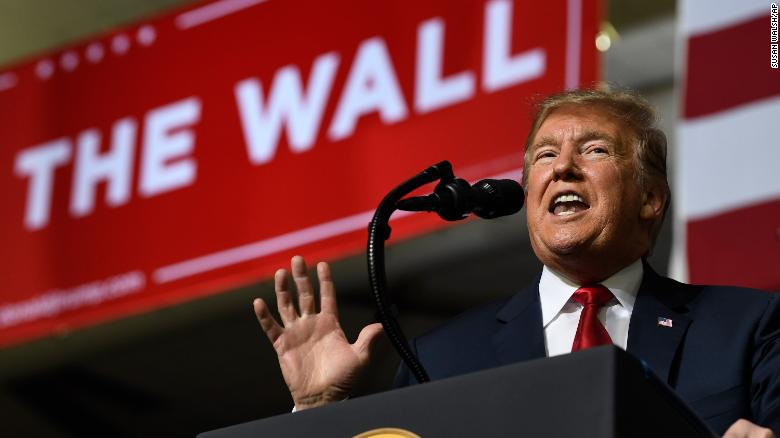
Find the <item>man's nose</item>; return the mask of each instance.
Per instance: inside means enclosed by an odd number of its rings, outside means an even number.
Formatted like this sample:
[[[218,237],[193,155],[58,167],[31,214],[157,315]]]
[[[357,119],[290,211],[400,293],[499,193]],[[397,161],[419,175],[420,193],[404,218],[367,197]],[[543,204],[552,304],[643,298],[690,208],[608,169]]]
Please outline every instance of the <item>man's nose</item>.
[[[560,153],[555,159],[553,166],[553,180],[566,180],[579,178],[580,172],[576,159],[576,154],[569,148],[563,148]]]

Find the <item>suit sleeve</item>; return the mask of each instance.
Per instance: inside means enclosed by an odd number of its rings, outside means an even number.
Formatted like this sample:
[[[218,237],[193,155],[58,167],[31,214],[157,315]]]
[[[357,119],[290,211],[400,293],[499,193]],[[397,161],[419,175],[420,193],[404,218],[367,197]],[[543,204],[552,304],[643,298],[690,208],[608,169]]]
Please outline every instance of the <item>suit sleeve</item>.
[[[768,427],[780,437],[780,294],[776,293],[771,295],[766,309],[757,326],[752,363],[751,402],[752,411],[757,424]]]

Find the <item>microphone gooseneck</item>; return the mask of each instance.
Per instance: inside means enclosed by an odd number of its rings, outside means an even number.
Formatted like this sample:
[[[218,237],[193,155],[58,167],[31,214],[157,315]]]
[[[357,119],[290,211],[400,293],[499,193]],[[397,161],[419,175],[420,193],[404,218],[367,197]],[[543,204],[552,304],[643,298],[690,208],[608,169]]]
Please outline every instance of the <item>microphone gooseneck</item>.
[[[432,166],[398,186],[383,198],[376,210],[368,228],[367,259],[370,289],[377,309],[376,319],[382,323],[385,333],[396,351],[419,383],[426,382],[430,380],[423,366],[411,348],[396,318],[397,309],[388,291],[384,257],[384,242],[389,239],[391,231],[389,224],[390,217],[395,210],[418,211],[434,211],[446,220],[453,221],[463,219],[470,213],[489,219],[515,213],[521,209],[524,201],[524,194],[520,185],[511,180],[499,180],[485,179],[471,185],[463,179],[455,178],[449,161],[443,161]],[[439,180],[433,194],[402,199],[417,188]]]

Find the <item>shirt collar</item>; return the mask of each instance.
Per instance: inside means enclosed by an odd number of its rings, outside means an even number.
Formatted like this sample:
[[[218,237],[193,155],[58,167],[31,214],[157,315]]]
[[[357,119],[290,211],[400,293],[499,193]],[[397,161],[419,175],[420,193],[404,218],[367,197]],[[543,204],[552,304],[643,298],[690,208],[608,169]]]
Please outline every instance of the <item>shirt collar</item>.
[[[561,311],[571,298],[572,294],[581,286],[544,265],[539,284],[539,288],[542,312],[543,326],[546,327]],[[636,298],[643,274],[643,266],[640,259],[600,283],[609,289],[624,308],[631,312]]]

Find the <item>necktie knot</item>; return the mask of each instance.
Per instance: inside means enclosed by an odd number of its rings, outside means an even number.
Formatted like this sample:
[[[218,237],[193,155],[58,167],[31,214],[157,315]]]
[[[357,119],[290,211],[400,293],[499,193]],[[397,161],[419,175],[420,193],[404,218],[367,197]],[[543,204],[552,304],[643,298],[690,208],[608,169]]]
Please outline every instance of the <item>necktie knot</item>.
[[[582,287],[575,291],[572,298],[584,306],[593,306],[596,308],[601,308],[614,297],[612,293],[605,286],[598,284],[597,285]]]

